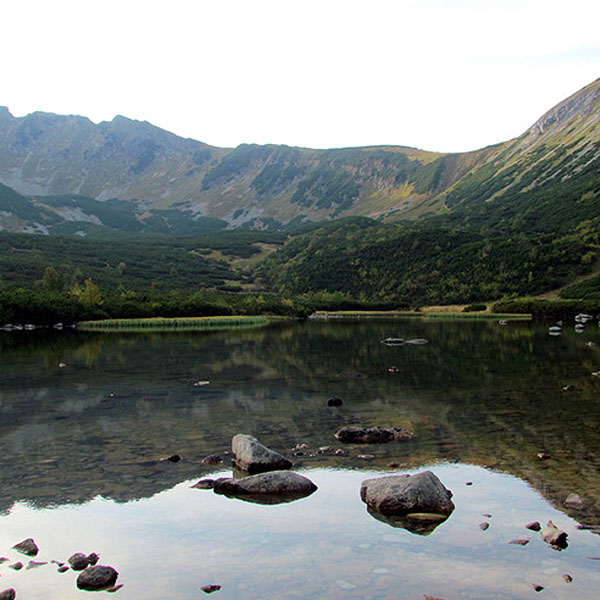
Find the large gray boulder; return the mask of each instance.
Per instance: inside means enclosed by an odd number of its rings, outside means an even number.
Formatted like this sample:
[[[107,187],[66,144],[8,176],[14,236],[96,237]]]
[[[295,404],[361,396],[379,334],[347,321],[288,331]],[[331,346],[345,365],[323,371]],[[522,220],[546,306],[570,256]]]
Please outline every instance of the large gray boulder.
[[[395,441],[407,440],[413,438],[413,433],[403,428],[389,427],[370,427],[348,426],[340,429],[334,436],[342,443],[383,443]]]
[[[362,481],[360,493],[361,498],[371,510],[387,515],[401,515],[413,513],[423,513],[431,515],[450,515],[455,507],[451,500],[452,494],[431,471],[426,471],[413,475],[389,476]]]
[[[214,481],[214,492],[254,502],[266,504],[274,504],[282,502],[286,502],[307,496],[316,491],[317,487],[310,479],[297,473],[289,471],[271,471],[250,476],[239,479],[231,478],[221,478]]]
[[[290,469],[292,465],[291,461],[261,444],[257,439],[252,436],[244,434],[238,434],[233,437],[232,441],[233,463],[234,467],[252,474],[256,474],[271,471],[286,469]]]

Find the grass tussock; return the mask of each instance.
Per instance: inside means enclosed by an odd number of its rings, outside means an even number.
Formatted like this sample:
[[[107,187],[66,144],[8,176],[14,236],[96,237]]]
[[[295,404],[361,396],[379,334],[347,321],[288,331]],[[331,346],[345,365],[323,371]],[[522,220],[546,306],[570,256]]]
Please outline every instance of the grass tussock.
[[[170,318],[115,319],[93,321],[85,321],[77,323],[77,328],[84,331],[121,332],[166,331],[216,330],[258,327],[268,324],[268,317],[262,316],[222,316],[216,317]]]

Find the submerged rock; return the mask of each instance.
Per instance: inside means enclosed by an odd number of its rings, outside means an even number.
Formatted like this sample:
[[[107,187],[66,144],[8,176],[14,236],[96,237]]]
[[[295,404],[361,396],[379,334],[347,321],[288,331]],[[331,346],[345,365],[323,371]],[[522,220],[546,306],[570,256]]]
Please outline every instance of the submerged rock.
[[[280,454],[271,450],[263,445],[255,438],[249,435],[243,434],[238,434],[232,438],[233,466],[250,474],[254,474],[291,468],[292,462]]]
[[[580,495],[574,492],[571,492],[564,501],[563,503],[565,507],[577,510],[582,510],[585,506],[584,502]]]
[[[204,464],[213,465],[217,465],[223,462],[223,458],[219,455],[217,454],[213,454],[207,456],[203,458],[201,462]]]
[[[333,407],[338,407],[343,405],[343,401],[341,398],[337,397],[328,398],[327,405]]]
[[[525,525],[526,528],[531,530],[534,531],[539,531],[541,530],[541,526],[539,522],[535,521],[537,522],[531,522]]]
[[[402,528],[413,534],[423,536],[429,535],[442,523],[448,518],[447,515],[434,514],[428,513],[415,513],[396,515],[387,515],[367,507],[367,512],[375,519],[396,528]]]
[[[205,585],[200,588],[203,592],[208,593],[212,593],[221,589],[221,585],[215,584],[208,584],[210,585]]]
[[[305,497],[313,493],[318,488],[310,479],[297,473],[285,470],[287,471],[272,471],[238,479],[232,478],[222,478],[215,481],[214,489],[215,493],[248,500],[254,502],[266,504],[272,504],[289,501]]]
[[[411,439],[415,434],[403,428],[389,427],[368,427],[348,426],[340,429],[334,436],[342,443],[382,443],[394,441],[398,441]]]
[[[23,563],[22,563],[19,561],[9,565],[9,569],[10,568],[17,571],[22,569],[23,567]]]
[[[32,538],[28,538],[13,546],[13,550],[14,549],[23,554],[30,556],[35,556],[39,553],[39,549],[35,542]]]
[[[452,513],[455,507],[451,500],[452,494],[431,471],[425,471],[414,475],[390,476],[366,480],[362,482],[360,493],[361,498],[371,509],[386,515],[399,515],[413,513],[425,513],[431,515],[440,515],[446,517]]]
[[[118,577],[118,572],[113,568],[109,566],[92,566],[82,571],[77,578],[77,587],[84,590],[91,591],[99,590],[114,586],[115,583]]]

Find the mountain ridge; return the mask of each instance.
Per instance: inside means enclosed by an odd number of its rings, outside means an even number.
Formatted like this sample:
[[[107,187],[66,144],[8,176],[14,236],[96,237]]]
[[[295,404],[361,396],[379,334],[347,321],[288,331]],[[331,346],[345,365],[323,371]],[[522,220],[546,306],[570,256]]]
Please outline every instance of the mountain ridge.
[[[321,150],[281,145],[242,144],[234,148],[220,148],[174,134],[150,124],[118,115],[96,125],[86,117],[57,115],[38,111],[22,117],[13,117],[7,107],[0,107],[0,182],[39,205],[41,196],[81,196],[104,202],[115,199],[129,203],[135,218],[142,222],[155,216],[156,211],[178,211],[188,223],[204,218],[220,219],[227,227],[267,227],[302,221],[319,221],[351,216],[365,216],[386,222],[452,213],[460,208],[487,203],[502,197],[521,196],[552,182],[563,182],[600,160],[600,78],[550,109],[519,137],[470,152],[439,153],[402,146],[372,146]],[[41,230],[34,222],[12,231]],[[8,229],[6,218],[2,218],[0,228]]]

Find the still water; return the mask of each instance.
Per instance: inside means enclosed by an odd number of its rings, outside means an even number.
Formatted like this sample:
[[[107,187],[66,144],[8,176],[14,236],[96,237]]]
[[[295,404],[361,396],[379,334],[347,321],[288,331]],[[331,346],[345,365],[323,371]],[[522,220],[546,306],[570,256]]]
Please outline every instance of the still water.
[[[582,335],[567,327],[560,337],[549,337],[547,326],[520,322],[400,320],[386,321],[280,323],[262,329],[226,332],[157,334],[87,334],[72,332],[0,333],[0,450],[3,462],[0,495],[0,555],[11,559],[0,566],[0,589],[15,587],[19,600],[84,598],[91,593],[76,590],[74,572],[58,573],[54,563],[14,572],[7,566],[16,560],[29,561],[10,548],[26,537],[34,537],[41,550],[35,561],[66,560],[73,552],[98,552],[102,563],[114,566],[124,587],[115,594],[121,599],[199,598],[202,585],[220,584],[216,598],[422,598],[424,594],[446,599],[529,598],[536,595],[533,585],[541,585],[543,598],[598,598],[600,577],[600,483],[600,379],[590,374],[600,369],[600,333],[595,322]],[[231,436],[246,432],[296,461],[296,468],[320,487],[312,496],[287,504],[261,506],[190,487],[200,478],[229,475]],[[359,498],[360,481],[380,475],[420,471],[430,468],[454,494],[455,513],[428,535],[419,535],[372,518]],[[405,426],[416,433],[412,441],[344,447],[345,455],[336,456],[335,430],[348,424]],[[569,534],[569,548],[557,552],[523,525],[551,520]],[[379,342],[386,337],[426,338],[429,344],[388,347]],[[566,508],[563,502],[571,491],[584,498],[583,509]],[[206,465],[201,460],[216,453],[225,459],[219,466]],[[343,407],[327,407],[328,397],[343,397]],[[292,454],[297,443],[309,446],[300,457]],[[178,463],[160,460],[174,454],[182,455]],[[528,545],[508,544],[513,539],[529,539]]]

